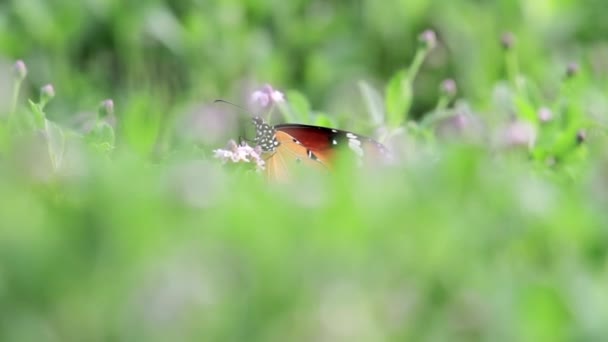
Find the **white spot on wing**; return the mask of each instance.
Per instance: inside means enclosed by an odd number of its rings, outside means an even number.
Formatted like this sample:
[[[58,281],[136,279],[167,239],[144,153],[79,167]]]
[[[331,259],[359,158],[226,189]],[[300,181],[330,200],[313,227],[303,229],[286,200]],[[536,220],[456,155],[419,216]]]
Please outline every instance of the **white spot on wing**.
[[[346,132],[346,137],[349,139],[357,139],[357,136],[355,134],[348,132],[347,134]]]
[[[355,139],[349,139],[349,143],[348,141],[349,148],[359,156],[362,157],[364,153],[362,148],[361,147],[361,143],[359,140]]]
[[[337,145],[337,141],[334,139],[333,141],[332,139],[332,144],[335,145]]]

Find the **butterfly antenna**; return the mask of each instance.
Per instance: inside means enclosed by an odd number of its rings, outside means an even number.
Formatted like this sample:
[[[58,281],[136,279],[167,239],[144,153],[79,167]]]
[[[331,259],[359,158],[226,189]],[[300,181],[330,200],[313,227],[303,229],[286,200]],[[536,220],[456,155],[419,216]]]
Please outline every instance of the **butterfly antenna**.
[[[224,103],[235,107],[245,112],[248,112],[248,110],[243,107],[228,101],[221,99],[217,99],[213,101],[215,102],[213,103]]]

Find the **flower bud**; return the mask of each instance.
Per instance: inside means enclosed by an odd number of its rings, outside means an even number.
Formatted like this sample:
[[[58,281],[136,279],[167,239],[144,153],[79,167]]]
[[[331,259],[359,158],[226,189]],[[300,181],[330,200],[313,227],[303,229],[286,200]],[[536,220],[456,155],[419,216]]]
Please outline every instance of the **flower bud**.
[[[511,32],[505,32],[501,37],[500,41],[502,46],[504,50],[511,50],[514,46],[516,42],[515,37]]]
[[[457,87],[456,82],[452,79],[446,79],[441,83],[441,87],[440,88],[442,92],[442,93],[451,98],[455,96],[457,92]]]
[[[576,135],[576,140],[577,144],[583,144],[587,139],[587,135],[585,131],[583,130],[579,130]]]
[[[425,45],[428,49],[433,49],[437,44],[437,40],[436,33],[432,30],[428,29],[424,31],[419,35],[419,41]]]
[[[566,71],[566,78],[571,78],[577,75],[580,69],[580,68],[579,64],[575,62],[572,62],[568,64]]]
[[[44,104],[48,103],[51,99],[55,97],[55,92],[54,88],[52,84],[48,84],[42,87],[41,88],[41,103]]]
[[[114,115],[114,103],[112,99],[107,99],[103,101],[102,101],[100,105],[98,110],[100,119],[101,118],[103,118]]]
[[[26,78],[27,74],[27,68],[25,64],[22,60],[17,60],[14,65],[14,68],[15,76],[19,82]]]

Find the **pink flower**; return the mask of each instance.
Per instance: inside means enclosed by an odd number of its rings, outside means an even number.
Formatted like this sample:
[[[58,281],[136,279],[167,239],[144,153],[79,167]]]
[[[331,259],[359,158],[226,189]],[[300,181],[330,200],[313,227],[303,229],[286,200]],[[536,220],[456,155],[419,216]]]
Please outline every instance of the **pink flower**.
[[[530,124],[526,122],[519,121],[515,121],[510,124],[506,128],[503,134],[503,139],[507,146],[526,146],[531,147],[534,145],[536,138],[536,133],[534,127]]]
[[[261,91],[256,91],[254,92],[253,92],[250,99],[252,103],[256,104],[262,107],[266,107],[269,105],[270,101],[269,95]]]
[[[549,108],[545,107],[541,107],[538,111],[538,117],[541,122],[547,122],[551,120],[553,115],[552,116],[552,112]]]
[[[262,87],[262,90],[257,90],[252,93],[250,98],[250,102],[264,108],[272,105],[276,103],[281,103],[285,101],[283,93],[277,90],[274,90],[271,85],[267,84]]]

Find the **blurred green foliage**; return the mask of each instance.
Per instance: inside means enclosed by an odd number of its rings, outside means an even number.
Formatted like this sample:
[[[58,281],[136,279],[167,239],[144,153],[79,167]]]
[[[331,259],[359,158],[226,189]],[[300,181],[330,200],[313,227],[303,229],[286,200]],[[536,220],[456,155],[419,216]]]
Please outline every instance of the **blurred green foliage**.
[[[32,81],[40,86],[52,80],[63,95],[64,103],[81,105],[99,97],[124,98],[127,90],[150,91],[170,94],[166,101],[185,98],[210,99],[217,97],[235,97],[246,82],[268,82],[286,88],[298,87],[321,107],[335,103],[339,109],[348,108],[344,96],[357,80],[366,79],[382,83],[413,57],[417,35],[425,28],[435,28],[442,43],[425,67],[426,71],[417,86],[417,105],[421,110],[434,102],[437,82],[446,77],[456,77],[463,93],[476,99],[487,98],[487,92],[503,69],[498,38],[503,31],[516,33],[523,67],[534,76],[552,83],[558,76],[554,64],[545,63],[551,57],[562,63],[605,49],[603,38],[608,33],[599,20],[591,20],[604,7],[601,1],[548,0],[535,2],[502,0],[496,1],[397,1],[387,4],[374,1],[212,1],[129,1],[11,0],[0,3],[0,46],[6,58],[23,58],[32,70]],[[589,45],[592,50],[580,50]],[[150,89],[142,88],[143,81]]]
[[[606,134],[608,51],[602,1],[545,0],[541,1],[233,1],[12,0],[0,3],[0,341],[335,340],[504,340],[508,341],[603,340],[607,338],[608,296],[604,288],[608,274],[608,162]],[[286,92],[287,100],[270,119],[328,125],[373,135],[392,149],[397,162],[384,168],[356,169],[345,160],[329,177],[306,176],[290,184],[270,184],[245,165],[221,165],[211,152],[241,134],[250,117],[236,108],[211,104],[218,97],[246,105],[249,93],[266,82]],[[13,92],[16,78],[10,66],[21,58],[29,69],[18,94]],[[433,49],[418,38],[427,27],[437,31],[439,41]]]

